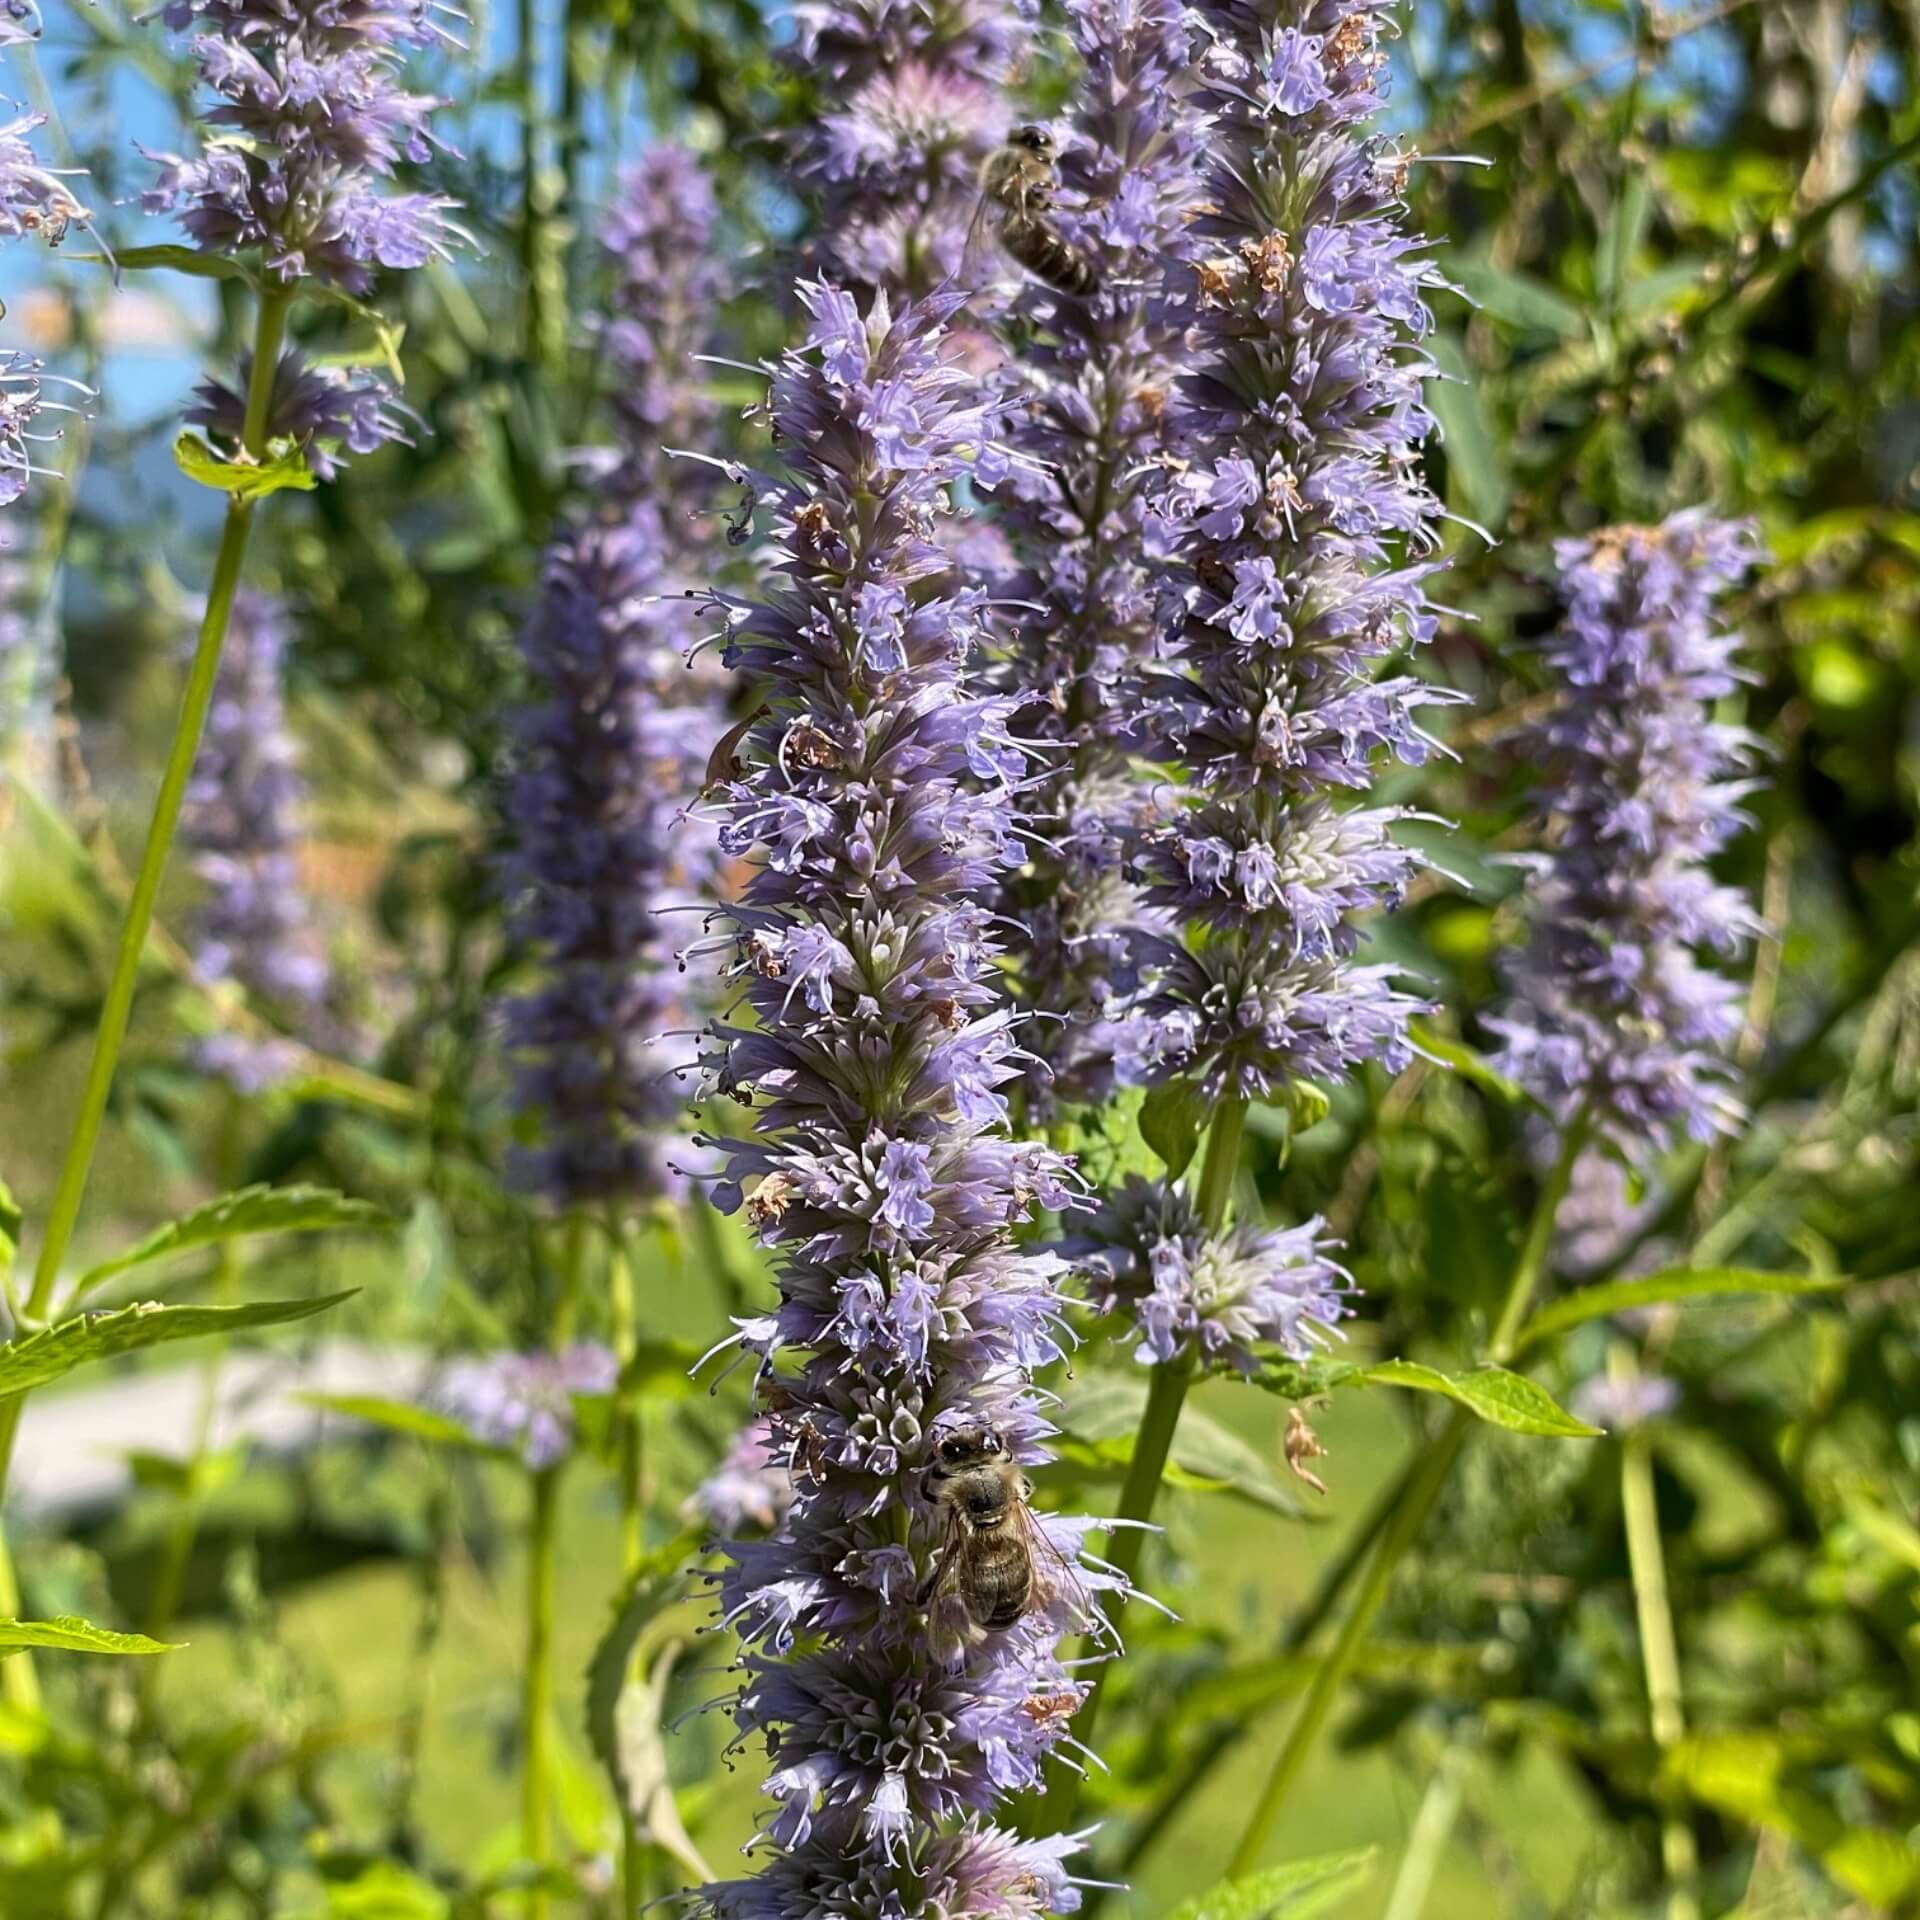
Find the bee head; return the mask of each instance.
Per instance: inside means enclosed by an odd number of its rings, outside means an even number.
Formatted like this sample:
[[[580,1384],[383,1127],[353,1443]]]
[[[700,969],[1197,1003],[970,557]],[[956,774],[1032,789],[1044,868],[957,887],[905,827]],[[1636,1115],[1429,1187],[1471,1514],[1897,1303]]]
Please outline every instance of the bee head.
[[[1014,128],[1008,136],[1009,144],[1021,147],[1042,157],[1051,159],[1055,152],[1054,134],[1046,126],[1037,124],[1023,124]]]
[[[1005,1456],[1005,1443],[994,1429],[984,1426],[971,1426],[952,1431],[940,1438],[935,1447],[935,1457],[941,1467],[957,1469]]]

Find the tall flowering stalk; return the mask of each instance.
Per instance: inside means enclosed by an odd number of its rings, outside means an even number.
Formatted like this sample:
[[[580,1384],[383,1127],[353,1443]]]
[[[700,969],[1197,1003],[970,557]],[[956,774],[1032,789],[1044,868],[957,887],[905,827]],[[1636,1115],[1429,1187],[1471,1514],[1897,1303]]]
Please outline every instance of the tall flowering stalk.
[[[1492,1025],[1503,1043],[1495,1063],[1565,1118],[1584,1106],[1594,1134],[1641,1167],[1686,1137],[1705,1143],[1737,1123],[1726,1056],[1742,1024],[1742,989],[1699,961],[1700,951],[1734,956],[1760,928],[1747,896],[1714,880],[1707,863],[1749,822],[1740,808],[1757,745],[1743,730],[1712,721],[1711,705],[1738,685],[1737,637],[1715,619],[1715,601],[1744,578],[1758,557],[1752,528],[1687,511],[1654,528],[1622,527],[1558,547],[1566,614],[1543,659],[1565,698],[1516,740],[1516,749],[1550,772],[1539,797],[1553,827],[1550,850],[1528,859],[1530,941],[1507,973],[1514,1001]]]
[[[883,294],[864,318],[844,290],[806,284],[807,346],[779,364],[770,411],[792,478],[777,487],[773,582],[764,600],[728,604],[726,652],[768,702],[726,790],[724,844],[758,863],[731,918],[752,1025],[718,1029],[717,1088],[755,1110],[753,1137],[715,1141],[727,1162],[721,1204],[740,1205],[778,1258],[778,1308],[741,1324],[740,1341],[758,1359],[772,1450],[793,1467],[793,1503],[770,1538],[734,1541],[721,1583],[726,1618],[746,1642],[736,1724],[768,1749],[771,1858],[758,1875],[705,1888],[710,1910],[731,1917],[1033,1914],[1078,1903],[1062,1865],[1070,1840],[1019,1841],[990,1823],[1002,1798],[1033,1785],[1085,1691],[1056,1650],[1078,1609],[1078,1525],[1043,1516],[1043,1604],[1000,1631],[955,1631],[951,1596],[923,1598],[946,1532],[920,1481],[941,1437],[984,1425],[1024,1463],[1040,1460],[1048,1428],[1027,1376],[1061,1354],[1057,1260],[1015,1250],[1010,1230],[1034,1205],[1063,1206],[1067,1166],[1048,1149],[1007,1139],[1004,1087],[1020,1070],[1010,1013],[998,1000],[985,896],[1015,860],[1021,756],[1005,735],[1009,702],[968,692],[963,674],[987,618],[983,593],[959,580],[935,535],[959,481],[990,487],[1005,473],[993,400],[955,361],[940,326],[959,300],[946,294],[895,311]]]
[[[1510,976],[1523,996],[1501,1018],[1505,1068],[1537,1092],[1555,1116],[1556,1149],[1488,1347],[1495,1363],[1508,1360],[1551,1259],[1557,1218],[1592,1140],[1643,1164],[1687,1133],[1706,1138],[1733,1117],[1720,1056],[1738,1031],[1738,989],[1697,962],[1696,948],[1735,952],[1757,925],[1745,897],[1713,880],[1705,863],[1737,832],[1753,743],[1742,731],[1713,722],[1709,704],[1734,687],[1736,638],[1715,619],[1714,602],[1755,563],[1752,531],[1689,512],[1654,528],[1618,528],[1560,547],[1567,617],[1545,655],[1567,698],[1527,736],[1548,771],[1549,844],[1530,890],[1535,936]],[[1393,1571],[1431,1512],[1472,1420],[1458,1410],[1416,1462],[1328,1658],[1321,1665],[1233,1861],[1236,1871],[1251,1865],[1388,1591]],[[1623,1448],[1623,1485],[1643,1627],[1651,1593],[1664,1587],[1644,1436]],[[1673,1701],[1654,1731],[1663,1746],[1678,1738],[1677,1671],[1658,1661],[1657,1634],[1648,1633],[1649,1677],[1656,1702]],[[1668,1857],[1680,1875],[1691,1842]]]
[[[819,196],[813,254],[828,276],[859,289],[921,294],[958,273],[979,195],[976,179],[981,164],[1009,123],[1001,92],[1031,24],[1018,0],[820,0],[795,7],[797,33],[789,61],[823,87],[824,110],[800,137],[796,158],[798,177]]]
[[[1062,143],[1059,227],[1077,252],[1097,267],[1100,285],[1088,298],[1069,298],[1032,283],[1019,304],[1035,343],[1017,365],[1016,442],[1040,464],[1038,473],[1015,482],[1004,520],[1026,573],[1012,599],[1021,610],[1004,678],[1032,703],[1019,717],[1022,731],[1053,743],[1032,808],[1040,834],[1030,862],[1007,888],[1022,1004],[1042,1014],[1029,1031],[1046,1070],[1031,1077],[1028,1121],[1047,1119],[1056,1101],[1099,1102],[1111,1089],[1111,1009],[1137,985],[1132,930],[1153,920],[1126,874],[1126,849],[1157,811],[1152,791],[1134,777],[1129,757],[1141,743],[1141,669],[1156,657],[1163,620],[1161,581],[1174,539],[1160,503],[1167,469],[1180,457],[1182,319],[1173,284],[1190,267],[1204,119],[1184,87],[1198,46],[1197,19],[1180,0],[1075,0],[1069,20],[1083,68],[1074,117]]]
[[[172,0],[163,17],[176,29],[201,26],[194,48],[203,82],[216,99],[204,145],[192,157],[163,156],[148,207],[178,213],[200,250],[233,260],[259,288],[253,349],[218,443],[181,449],[188,467],[210,472],[227,496],[228,506],[178,721],[117,947],[78,1112],[44,1229],[27,1310],[37,1318],[47,1313],[77,1219],[128,1020],[141,958],[206,717],[258,502],[297,457],[311,466],[315,442],[330,469],[341,446],[357,451],[385,436],[382,404],[328,405],[315,420],[299,355],[282,356],[290,311],[308,278],[359,293],[370,291],[377,269],[418,267],[456,238],[444,200],[392,190],[387,182],[401,160],[426,157],[431,100],[398,84],[403,53],[442,42],[454,8],[380,0]],[[24,1401],[17,1395],[0,1415],[0,1480]]]
[[[1363,129],[1380,105],[1384,58],[1374,43],[1388,0],[1287,0],[1251,8],[1216,0],[1197,9],[1210,35],[1199,73],[1211,123],[1188,292],[1181,468],[1162,509],[1175,523],[1168,660],[1147,676],[1153,751],[1177,778],[1176,805],[1140,837],[1133,876],[1175,933],[1140,932],[1132,944],[1151,977],[1112,1039],[1117,1072],[1212,1120],[1192,1201],[1152,1192],[1120,1194],[1096,1223],[1114,1298],[1134,1304],[1153,1383],[1119,1510],[1138,1520],[1150,1515],[1194,1369],[1245,1355],[1252,1337],[1298,1352],[1341,1312],[1339,1275],[1312,1222],[1295,1235],[1242,1234],[1221,1245],[1249,1102],[1278,1099],[1311,1114],[1319,1089],[1371,1060],[1404,1066],[1415,1000],[1394,985],[1389,967],[1355,963],[1363,917],[1398,903],[1418,860],[1392,838],[1398,810],[1357,805],[1382,757],[1425,758],[1418,710],[1445,697],[1384,663],[1436,630],[1427,596],[1442,515],[1416,464],[1432,421],[1421,401],[1428,290],[1439,281],[1402,219],[1403,162]],[[1115,1557],[1130,1575],[1140,1536],[1129,1535]]]
[[[237,596],[204,742],[185,801],[181,828],[204,892],[194,917],[195,972],[209,984],[231,981],[309,1033],[323,1012],[331,972],[312,928],[310,904],[300,882],[296,855],[304,790],[297,746],[287,727],[282,672],[289,632],[285,609],[269,596],[244,590]],[[292,1065],[292,1049],[271,1041],[223,1033],[202,1044],[201,1063],[247,1093],[278,1081]]]

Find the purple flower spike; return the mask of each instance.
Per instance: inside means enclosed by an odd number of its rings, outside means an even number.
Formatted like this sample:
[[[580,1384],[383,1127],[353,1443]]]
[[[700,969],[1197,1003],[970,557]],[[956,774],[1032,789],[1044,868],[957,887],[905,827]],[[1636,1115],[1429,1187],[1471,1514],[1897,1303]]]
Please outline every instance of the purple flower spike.
[[[407,423],[415,417],[394,396],[386,381],[369,371],[311,364],[298,351],[287,351],[278,364],[267,419],[266,440],[292,440],[300,449],[309,468],[321,481],[336,478],[348,455],[366,456],[388,442],[412,445]],[[185,418],[236,445],[241,441],[252,360],[243,354],[237,381],[231,386],[210,376],[201,382]]]
[[[1713,880],[1708,863],[1748,822],[1738,803],[1750,790],[1759,744],[1742,730],[1712,721],[1711,705],[1738,684],[1737,636],[1718,622],[1714,605],[1760,558],[1752,528],[1687,512],[1653,528],[1619,528],[1559,546],[1567,615],[1544,655],[1567,697],[1526,733],[1520,748],[1553,771],[1540,797],[1553,825],[1551,850],[1529,861],[1532,941],[1508,972],[1514,1001],[1492,1026],[1503,1041],[1497,1064],[1565,1117],[1587,1104],[1598,1133],[1638,1165],[1687,1136],[1703,1142],[1737,1122],[1725,1056],[1742,1023],[1739,987],[1697,959],[1700,950],[1731,957],[1760,927],[1745,895]]]
[[[93,216],[65,182],[67,178],[84,175],[80,169],[48,169],[41,164],[30,145],[27,136],[45,124],[45,114],[25,112],[0,128],[0,239],[34,235],[57,247],[72,225],[87,225]]]
[[[1032,1915],[1077,1903],[1060,1861],[1072,1842],[1022,1843],[989,1823],[1003,1798],[1035,1786],[1088,1686],[1059,1659],[1059,1638],[1087,1618],[1087,1590],[1112,1578],[1077,1568],[1085,1523],[1034,1515],[1036,1582],[1016,1616],[985,1625],[942,1580],[950,1521],[924,1483],[941,1443],[960,1436],[1010,1465],[1039,1462],[1050,1430],[1028,1375],[1062,1353],[1060,1262],[1016,1248],[1011,1229],[1036,1206],[1069,1206],[1070,1168],[1050,1150],[1006,1137],[1004,1089],[1022,1068],[982,902],[1016,861],[1023,756],[1006,734],[1006,702],[967,691],[968,658],[985,618],[980,594],[955,576],[938,533],[961,481],[984,485],[1005,469],[997,407],[941,333],[958,297],[861,310],[837,287],[805,284],[808,343],[778,365],[772,423],[792,475],[775,493],[773,582],[764,598],[727,606],[727,652],[761,687],[768,707],[741,745],[741,772],[726,784],[724,841],[754,867],[732,919],[750,1024],[715,1029],[714,1086],[752,1110],[752,1136],[713,1140],[726,1165],[718,1200],[744,1210],[778,1262],[778,1306],[740,1326],[739,1343],[758,1359],[770,1452],[791,1472],[792,1504],[771,1538],[734,1540],[720,1584],[726,1619],[746,1644],[735,1722],[769,1752],[768,1862],[757,1876],[703,1889],[709,1911],[724,1916]]]
[[[270,597],[243,589],[236,599],[204,738],[183,808],[182,831],[204,891],[193,920],[196,974],[210,985],[231,980],[297,1030],[310,1033],[322,1019],[331,975],[298,870],[303,794],[297,746],[287,728],[282,669],[289,632],[284,609]],[[200,1064],[244,1092],[258,1091],[285,1076],[297,1056],[287,1044],[221,1033],[200,1046]]]
[[[454,203],[429,195],[393,192],[385,185],[402,160],[418,164],[430,156],[429,118],[438,101],[400,88],[396,72],[404,54],[450,42],[448,25],[465,17],[439,0],[343,0],[338,4],[287,5],[284,0],[170,0],[161,15],[172,30],[202,29],[193,44],[202,82],[221,102],[207,118],[221,136],[192,157],[155,155],[160,177],[142,200],[148,213],[176,213],[204,252],[254,255],[265,270],[288,282],[312,275],[358,295],[370,291],[379,268],[417,268],[467,237],[446,218]]]
[[[1427,290],[1442,283],[1402,218],[1403,165],[1362,127],[1383,101],[1385,0],[1205,0],[1204,99],[1213,112],[1196,253],[1183,279],[1196,364],[1182,392],[1185,465],[1163,503],[1176,531],[1175,637],[1168,668],[1147,676],[1158,753],[1181,777],[1182,810],[1146,835],[1136,871],[1150,901],[1196,941],[1142,940],[1136,958],[1159,973],[1114,1043],[1123,1076],[1148,1081],[1187,1074],[1209,1093],[1267,1098],[1298,1078],[1340,1079],[1368,1060],[1405,1064],[1407,1021],[1420,1007],[1379,968],[1354,965],[1364,917],[1398,903],[1417,860],[1390,839],[1391,812],[1345,810],[1387,757],[1416,765],[1428,751],[1419,712],[1450,697],[1381,663],[1432,638],[1437,618],[1427,598],[1443,511],[1419,478],[1418,455],[1433,423],[1422,401]]]
[[[1144,1364],[1170,1363],[1196,1344],[1201,1360],[1251,1372],[1257,1364],[1256,1344],[1269,1343],[1297,1361],[1311,1357],[1346,1312],[1351,1280],[1331,1258],[1318,1218],[1294,1228],[1265,1229],[1244,1225],[1210,1241],[1190,1200],[1159,1183],[1132,1176],[1061,1249],[1088,1276],[1090,1297],[1103,1314],[1124,1306],[1137,1322],[1137,1359]]]
[[[675,1137],[686,1097],[676,1071],[686,1058],[664,1035],[693,1026],[683,977],[668,964],[678,941],[665,913],[715,891],[719,853],[711,827],[686,817],[699,796],[710,754],[727,725],[715,672],[686,665],[699,630],[685,590],[688,559],[700,540],[685,512],[669,520],[669,505],[701,494],[684,467],[668,472],[661,435],[695,439],[705,424],[699,370],[690,360],[710,324],[719,271],[707,250],[715,211],[711,190],[691,156],[663,146],[623,174],[603,243],[615,272],[607,345],[619,445],[605,456],[595,511],[564,529],[547,553],[540,595],[521,638],[533,696],[519,721],[519,765],[507,805],[515,847],[504,868],[515,932],[536,956],[542,977],[506,1009],[507,1040],[516,1062],[515,1104],[540,1136],[515,1158],[516,1177],[562,1206],[677,1191],[687,1143]]]
[[[922,293],[958,272],[978,195],[976,177],[984,157],[1004,136],[1009,120],[1000,92],[1029,26],[1016,0],[826,0],[794,8],[799,31],[788,58],[796,70],[824,83],[828,109],[801,137],[796,170],[820,195],[818,258],[832,277],[860,288]]]
[[[1029,1121],[1044,1121],[1055,1100],[1096,1103],[1111,1090],[1113,1019],[1139,985],[1136,934],[1171,932],[1171,921],[1145,904],[1127,864],[1129,846],[1158,819],[1163,804],[1133,776],[1128,756],[1141,745],[1141,670],[1157,656],[1166,618],[1161,585],[1176,539],[1159,503],[1182,443],[1181,312],[1169,295],[1190,264],[1205,120],[1184,85],[1199,47],[1198,18],[1177,0],[1074,0],[1069,19],[1085,71],[1074,119],[1061,135],[1061,189],[1054,217],[1071,246],[1098,267],[1099,286],[1089,297],[1066,297],[1033,282],[1022,297],[1040,323],[1035,348],[1020,362],[1014,433],[1038,471],[1015,481],[1004,517],[1026,571],[1007,597],[1036,611],[1020,619],[1004,682],[1028,704],[1018,718],[1023,735],[1055,743],[1032,803],[1040,838],[1008,897],[1022,1004],[1044,1014],[1031,1043],[1046,1065],[1028,1086]]]
[[[543,1472],[563,1464],[575,1442],[574,1396],[609,1395],[618,1381],[618,1365],[609,1348],[584,1340],[557,1352],[502,1353],[450,1366],[439,1385],[434,1404],[480,1443],[516,1452],[529,1469]]]

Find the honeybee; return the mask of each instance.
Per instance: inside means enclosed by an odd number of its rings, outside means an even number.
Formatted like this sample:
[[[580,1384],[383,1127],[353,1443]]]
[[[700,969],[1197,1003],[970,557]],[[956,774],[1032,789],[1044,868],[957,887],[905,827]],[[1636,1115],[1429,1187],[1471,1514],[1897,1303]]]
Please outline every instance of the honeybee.
[[[1101,276],[1095,263],[1067,240],[1050,214],[1057,179],[1057,152],[1052,134],[1045,126],[1028,124],[1014,127],[1004,143],[990,154],[981,168],[982,215],[989,202],[1000,209],[999,236],[1003,248],[1016,262],[1056,291],[1084,299],[1099,290]]]
[[[1078,1587],[1063,1555],[1040,1529],[1027,1504],[1032,1489],[1004,1439],[991,1427],[975,1424],[949,1431],[937,1440],[920,1483],[921,1497],[947,1515],[943,1545],[915,1600],[923,1607],[945,1588],[957,1594],[973,1627],[995,1632],[1010,1627],[1032,1608],[1046,1604],[1055,1590],[1050,1573],[1035,1557],[1048,1558]]]

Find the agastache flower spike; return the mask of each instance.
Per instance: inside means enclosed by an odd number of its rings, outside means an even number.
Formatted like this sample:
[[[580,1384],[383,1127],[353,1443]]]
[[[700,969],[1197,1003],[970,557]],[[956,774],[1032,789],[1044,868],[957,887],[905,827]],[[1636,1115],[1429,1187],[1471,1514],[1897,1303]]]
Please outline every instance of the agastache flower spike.
[[[664,913],[712,892],[719,858],[710,826],[683,816],[699,794],[710,752],[726,725],[714,671],[689,671],[685,658],[700,634],[684,589],[693,528],[683,514],[672,524],[659,432],[699,425],[699,370],[691,364],[718,271],[707,256],[713,198],[690,156],[661,147],[623,175],[605,243],[617,271],[608,358],[621,437],[591,511],[564,528],[548,552],[540,594],[521,641],[535,696],[520,721],[521,761],[508,802],[516,848],[505,867],[514,930],[535,952],[543,977],[507,1008],[508,1045],[516,1058],[515,1104],[539,1127],[540,1144],[516,1156],[517,1175],[560,1205],[638,1198],[678,1188],[673,1162],[686,1154],[674,1135],[685,1104],[665,1030],[691,1026]]]
[[[1120,1042],[1122,1073],[1145,1081],[1185,1073],[1209,1093],[1265,1099],[1299,1080],[1339,1079],[1370,1059],[1398,1070],[1408,1059],[1407,1019],[1418,1007],[1383,967],[1354,965],[1361,916],[1397,904],[1419,861],[1392,838],[1395,811],[1344,805],[1370,785],[1380,757],[1418,764],[1428,752],[1418,710],[1448,697],[1382,662],[1431,638],[1437,620],[1427,598],[1442,511],[1418,477],[1417,454],[1433,423],[1422,401],[1428,288],[1441,283],[1401,218],[1399,156],[1360,129],[1381,103],[1385,59],[1374,44],[1387,0],[1285,0],[1256,10],[1213,0],[1199,8],[1217,33],[1204,64],[1217,121],[1199,229],[1205,243],[1189,280],[1195,364],[1184,393],[1189,462],[1168,503],[1181,522],[1179,672],[1156,680],[1163,753],[1185,775],[1186,812],[1152,832],[1138,867],[1149,900],[1179,918],[1189,941],[1143,941],[1160,983]]]
[[[84,172],[79,169],[50,169],[42,165],[29,144],[28,135],[47,123],[44,113],[22,113],[0,129],[0,239],[34,235],[57,247],[72,225],[87,225],[93,216],[64,181]]]
[[[1007,890],[1022,1004],[1043,1013],[1030,1042],[1048,1066],[1029,1086],[1028,1120],[1044,1119],[1054,1100],[1099,1101],[1111,1082],[1110,1011],[1137,986],[1132,931],[1166,921],[1144,907],[1126,872],[1125,850],[1159,811],[1152,790],[1133,777],[1128,754],[1139,742],[1140,668],[1156,656],[1163,619],[1160,582],[1174,539],[1158,503],[1180,443],[1181,314],[1167,300],[1169,284],[1187,269],[1196,243],[1190,232],[1205,123],[1182,85],[1198,48],[1198,20],[1180,0],[1074,0],[1069,19],[1084,68],[1075,116],[1061,143],[1062,194],[1052,216],[1073,249],[1097,268],[1099,287],[1081,299],[1030,284],[1021,303],[1039,323],[1034,348],[1017,364],[1016,442],[1042,465],[1038,476],[1016,480],[1003,520],[1026,572],[1009,596],[1021,613],[1004,683],[1028,703],[1019,717],[1022,732],[1054,743],[1032,806],[1039,837],[1031,861]]]
[[[330,978],[297,867],[303,790],[296,745],[287,728],[282,670],[289,629],[283,607],[266,595],[244,590],[236,598],[202,746],[183,808],[182,833],[204,891],[193,918],[195,972],[207,983],[234,981],[307,1036],[322,1011]],[[221,1033],[201,1044],[200,1063],[248,1093],[273,1083],[290,1069],[294,1055],[284,1044]]]
[[[1748,822],[1740,807],[1758,744],[1742,730],[1712,720],[1711,705],[1738,685],[1737,637],[1716,618],[1715,601],[1744,578],[1759,556],[1751,528],[1689,511],[1652,528],[1620,527],[1558,547],[1567,614],[1544,656],[1567,698],[1526,732],[1520,748],[1552,774],[1540,797],[1552,823],[1550,850],[1529,860],[1531,941],[1508,971],[1514,1000],[1492,1025],[1504,1043],[1496,1063],[1566,1119],[1583,1106],[1598,1136],[1640,1166],[1685,1136],[1705,1142],[1737,1121],[1725,1055],[1742,1023],[1740,988],[1696,959],[1698,950],[1733,956],[1760,927],[1745,895],[1714,880],[1707,864]]]
[[[1001,92],[1029,23],[1018,0],[823,0],[795,7],[798,33],[789,58],[796,69],[823,83],[825,110],[801,138],[796,170],[821,198],[815,245],[820,263],[836,278],[862,288],[918,293],[939,285],[958,271],[978,196],[979,166],[1009,124]]]
[[[808,341],[775,372],[771,415],[792,478],[775,486],[774,584],[761,601],[727,604],[726,657],[754,677],[767,703],[726,789],[724,843],[756,866],[731,917],[752,1025],[716,1029],[715,1087],[753,1109],[753,1136],[712,1141],[727,1163],[717,1200],[745,1211],[778,1260],[779,1305],[738,1334],[757,1360],[772,1452],[792,1470],[792,1505],[770,1539],[734,1541],[721,1585],[725,1616],[747,1644],[736,1724],[767,1743],[773,1858],[758,1876],[704,1889],[710,1911],[727,1916],[1025,1915],[1078,1904],[1056,1842],[1022,1842],[988,1824],[1002,1798],[1034,1785],[1086,1690],[1056,1651],[1103,1574],[1073,1571],[1084,1523],[1036,1515],[1036,1607],[997,1631],[970,1630],[935,1585],[947,1524],[920,1484],[941,1437],[988,1428],[1021,1463],[1039,1461],[1049,1429],[1028,1377],[1062,1351],[1058,1260],[1016,1250],[1010,1229],[1035,1206],[1069,1206],[1071,1169],[1048,1149],[1007,1139],[1005,1087],[1021,1069],[1012,1023],[998,996],[985,897],[1016,859],[1022,753],[1006,735],[1006,701],[968,693],[964,674],[986,618],[982,595],[957,577],[937,536],[957,482],[992,488],[1007,472],[993,397],[956,362],[940,325],[961,303],[945,294],[895,310],[882,294],[864,318],[843,290],[807,283]]]

